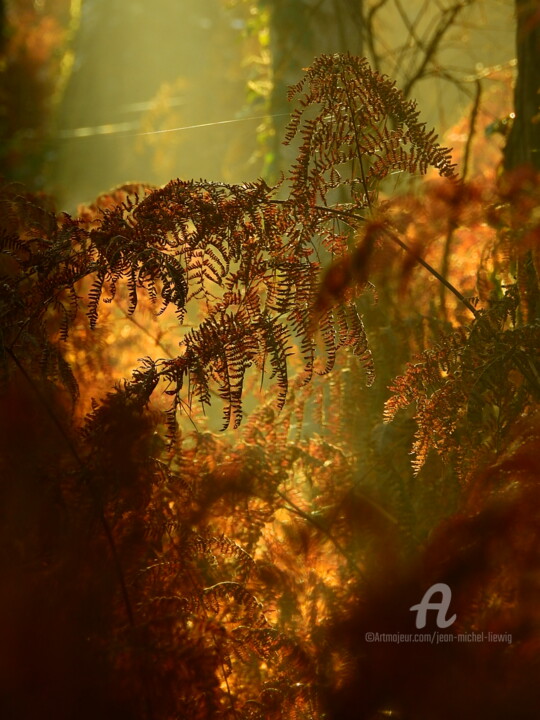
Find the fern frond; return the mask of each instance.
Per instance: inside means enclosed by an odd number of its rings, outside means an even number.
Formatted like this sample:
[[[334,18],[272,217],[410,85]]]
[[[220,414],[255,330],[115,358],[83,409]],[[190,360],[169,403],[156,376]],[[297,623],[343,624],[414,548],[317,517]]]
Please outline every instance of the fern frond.
[[[336,54],[319,56],[308,69],[303,79],[289,90],[289,101],[296,100],[301,106],[293,112],[286,134],[286,143],[290,143],[299,134],[301,143],[299,152],[290,176],[292,195],[295,200],[311,208],[318,204],[325,205],[330,191],[347,186],[350,198],[356,207],[371,207],[379,181],[393,172],[425,173],[430,166],[435,167],[442,176],[455,177],[455,166],[451,164],[449,151],[437,144],[435,133],[426,131],[425,124],[420,122],[415,103],[407,100],[390,79],[373,71],[365,58]],[[337,169],[352,163],[352,175],[342,176]]]

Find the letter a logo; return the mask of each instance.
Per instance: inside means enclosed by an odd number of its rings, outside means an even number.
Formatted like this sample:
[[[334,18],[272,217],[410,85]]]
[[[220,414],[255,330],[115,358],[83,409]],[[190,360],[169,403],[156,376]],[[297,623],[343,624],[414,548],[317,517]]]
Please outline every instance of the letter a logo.
[[[438,610],[436,623],[439,628],[445,628],[453,624],[456,619],[456,613],[451,618],[446,619],[446,613],[448,612],[451,600],[451,589],[446,583],[436,583],[429,588],[424,595],[420,603],[411,607],[409,611],[416,611],[417,615],[416,620],[416,629],[423,629],[426,625],[426,615],[428,610]],[[439,602],[430,602],[434,593],[441,593],[443,599]]]

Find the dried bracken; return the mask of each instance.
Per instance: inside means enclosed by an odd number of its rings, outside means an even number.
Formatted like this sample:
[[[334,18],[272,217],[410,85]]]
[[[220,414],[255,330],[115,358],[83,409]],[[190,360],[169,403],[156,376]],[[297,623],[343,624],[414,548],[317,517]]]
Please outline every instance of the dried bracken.
[[[0,638],[0,707],[5,718],[73,718],[283,720],[404,718],[537,717],[536,667],[538,662],[537,444],[538,430],[538,183],[529,173],[508,178],[498,187],[481,187],[458,182],[448,154],[419,121],[415,106],[362,59],[340,55],[317,58],[290,95],[297,102],[287,139],[299,143],[297,160],[280,187],[260,181],[242,185],[174,180],[161,188],[128,184],[105,194],[75,217],[54,214],[40,198],[5,184],[0,195],[0,349],[2,402],[0,416]],[[445,581],[453,587],[460,631],[503,629],[517,638],[513,648],[479,646],[456,649],[366,644],[365,632],[409,632],[412,606],[431,583]],[[424,173],[430,167],[444,177],[414,196],[377,200],[380,182],[392,172]],[[486,241],[466,279],[478,278],[478,297],[472,298],[449,261],[470,259],[471,237]],[[222,410],[222,434],[202,417],[217,401]],[[500,672],[507,682],[492,688]]]

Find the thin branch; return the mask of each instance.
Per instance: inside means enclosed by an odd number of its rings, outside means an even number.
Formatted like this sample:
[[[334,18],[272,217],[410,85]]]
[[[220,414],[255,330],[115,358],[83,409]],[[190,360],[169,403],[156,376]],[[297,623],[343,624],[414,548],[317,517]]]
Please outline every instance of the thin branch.
[[[285,509],[292,513],[297,515],[311,524],[324,534],[336,548],[345,559],[351,568],[360,576],[363,574],[361,569],[342,545],[334,536],[331,531],[310,514],[304,511],[297,505],[285,494],[278,490],[277,495],[283,499],[290,507],[285,506]]]
[[[477,79],[475,82],[475,97],[469,120],[469,131],[465,148],[464,155],[462,177],[462,184],[465,180],[468,169],[473,137],[474,137],[476,121],[478,115],[481,97],[481,82]],[[451,252],[454,234],[456,227],[455,221],[451,219],[448,224],[448,228],[445,240],[441,264],[441,276],[447,279],[450,271],[450,264]],[[444,316],[447,317],[447,311],[445,299],[445,285],[440,285],[440,306]]]
[[[421,265],[459,299],[462,303],[476,318],[479,314],[475,307],[469,302],[457,288],[448,281],[432,266],[400,239],[397,235],[389,226],[383,228],[385,236],[415,258],[417,262]],[[349,218],[355,221],[366,222],[366,218],[353,212],[315,205],[313,209],[319,211],[335,215],[345,219]],[[288,205],[290,201],[284,200],[269,200],[268,203]]]
[[[378,12],[389,0],[379,0],[375,2],[367,14],[365,20],[365,37],[370,53],[374,69],[378,72],[380,72],[381,66],[380,57],[375,48],[375,41],[376,33],[374,27],[374,21]]]
[[[462,176],[464,182],[467,175],[473,138],[475,134],[475,128],[481,100],[482,89],[480,80],[477,78],[475,81],[475,92],[474,101],[469,120],[469,130],[466,144],[464,152]]]
[[[432,274],[432,275],[458,298],[462,303],[475,317],[479,317],[479,313],[473,305],[463,295],[460,291],[445,278],[434,268],[419,255],[406,245],[390,228],[387,227],[383,229],[386,236],[393,242],[398,245],[407,252],[415,257],[416,261]]]
[[[398,70],[404,62],[405,56],[411,47],[411,38],[415,44],[415,56],[419,49],[424,51],[424,40],[418,36],[415,28],[419,25],[421,20],[427,9],[428,1],[426,0],[418,12],[413,20],[410,20],[401,3],[399,0],[394,0],[394,4],[409,35],[409,39],[403,43],[397,56],[394,66],[394,74],[397,74]],[[412,60],[408,65],[412,67]]]
[[[163,350],[167,358],[171,359],[176,356],[163,344],[159,338],[155,336],[131,314],[119,305],[117,306],[127,320],[134,324],[137,328],[153,341],[156,347],[158,347]],[[187,326],[184,323],[183,326]]]
[[[423,77],[427,66],[434,58],[439,48],[440,43],[448,30],[455,21],[456,18],[465,7],[466,5],[470,4],[471,0],[467,0],[464,2],[460,2],[443,12],[442,16],[434,33],[424,52],[424,56],[422,61],[415,72],[409,79],[405,85],[403,91],[404,97],[409,97],[411,91],[416,82]]]

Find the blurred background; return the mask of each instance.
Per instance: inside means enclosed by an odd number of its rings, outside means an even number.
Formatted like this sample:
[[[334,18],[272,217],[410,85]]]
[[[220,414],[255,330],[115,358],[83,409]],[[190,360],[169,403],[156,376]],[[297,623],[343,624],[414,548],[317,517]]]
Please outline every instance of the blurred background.
[[[119,184],[138,182],[161,185],[174,177],[242,182],[262,176],[273,182],[291,160],[281,142],[288,118],[287,87],[301,78],[302,71],[318,53],[344,51],[366,56],[376,69],[393,77],[408,97],[417,99],[423,118],[450,146],[464,143],[468,126],[466,119],[472,110],[489,114],[483,126],[504,129],[503,109],[486,100],[499,92],[511,107],[510,91],[514,68],[514,2],[505,0],[192,0],[0,0],[0,175],[53,196],[57,209],[75,213],[78,205]]]

